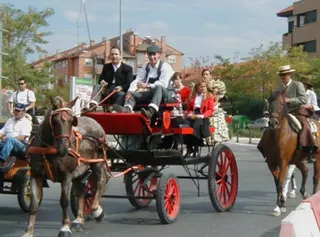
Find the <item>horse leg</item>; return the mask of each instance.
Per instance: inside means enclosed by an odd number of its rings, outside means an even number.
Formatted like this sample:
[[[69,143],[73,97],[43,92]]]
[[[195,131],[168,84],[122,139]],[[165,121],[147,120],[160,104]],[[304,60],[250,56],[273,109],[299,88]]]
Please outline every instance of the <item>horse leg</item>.
[[[102,164],[101,163],[99,164],[93,164],[91,168],[93,169],[92,178],[93,184],[96,191],[94,195],[94,197],[92,205],[92,210],[93,216],[97,222],[101,222],[104,218],[105,217],[105,213],[101,206],[99,205],[99,201],[102,194],[102,188],[105,182],[104,175],[102,170],[103,170]]]
[[[267,164],[273,176],[276,188],[277,196],[277,205],[275,209],[273,210],[272,215],[275,216],[279,216],[281,215],[280,204],[280,196],[279,179],[279,170],[276,164],[273,164],[273,162],[267,159]]]
[[[291,189],[293,189],[289,192],[288,197],[290,198],[294,198],[296,197],[296,193],[297,185],[294,173],[293,171],[291,178]]]
[[[300,171],[302,175],[302,180],[301,185],[300,192],[303,198],[304,199],[305,199],[309,196],[307,192],[306,193],[306,189],[305,187],[307,179],[308,173],[308,169],[303,160],[300,160],[300,162],[296,164],[296,166]]]
[[[74,188],[75,186],[76,195],[78,199],[78,209],[77,218],[72,222],[71,227],[72,231],[81,231],[83,230],[84,222],[85,222],[83,210],[84,210],[84,185],[82,182],[81,177],[79,177],[73,180],[73,182]]]
[[[31,177],[30,181],[31,203],[30,202],[29,218],[28,225],[23,236],[21,237],[33,237],[34,233],[34,228],[36,216],[36,213],[38,209],[39,205],[39,200],[41,195],[43,182],[43,178],[39,177]]]
[[[72,233],[70,227],[70,220],[68,214],[69,197],[68,196],[70,190],[71,182],[71,175],[67,174],[66,175],[64,179],[61,183],[61,189],[60,206],[61,204],[63,218],[62,223],[63,226],[61,227],[59,232],[58,237],[70,237]]]
[[[313,193],[314,195],[317,191],[317,189],[319,181],[320,164],[320,153],[318,152],[317,151],[316,160],[314,163],[314,168],[313,185]]]
[[[286,212],[285,202],[285,198],[283,194],[283,186],[286,173],[287,173],[288,163],[286,159],[282,159],[280,163],[279,178],[278,180],[279,182],[280,200],[280,206],[281,212]]]
[[[289,165],[288,167],[287,174],[286,172],[283,188],[283,194],[286,201],[287,198],[287,194],[289,189],[289,185],[290,181],[291,183],[293,182],[292,179],[294,179],[294,175],[293,174],[295,167],[295,165]],[[290,198],[294,198],[293,195],[295,195],[295,190],[296,189],[292,188],[293,190],[289,193],[288,197]]]

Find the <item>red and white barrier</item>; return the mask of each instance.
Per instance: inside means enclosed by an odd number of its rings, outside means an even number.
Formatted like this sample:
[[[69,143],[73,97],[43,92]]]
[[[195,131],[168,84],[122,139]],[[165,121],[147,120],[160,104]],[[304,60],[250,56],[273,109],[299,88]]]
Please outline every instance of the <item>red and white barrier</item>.
[[[320,237],[320,191],[307,199],[302,201],[302,203],[293,211],[285,218],[281,222],[281,226],[280,233],[279,237]]]

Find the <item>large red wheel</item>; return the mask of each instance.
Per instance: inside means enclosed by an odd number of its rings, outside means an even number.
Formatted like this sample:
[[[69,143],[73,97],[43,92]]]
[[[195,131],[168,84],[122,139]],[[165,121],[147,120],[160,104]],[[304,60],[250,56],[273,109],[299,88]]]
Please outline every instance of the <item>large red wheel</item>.
[[[157,177],[153,176],[149,179],[150,172],[143,172],[138,174],[131,171],[126,175],[125,179],[125,183],[126,191],[128,198],[129,202],[136,208],[139,209],[144,208],[149,206],[149,205],[152,201],[151,197],[154,196],[152,192],[156,189],[157,181]],[[142,197],[138,199],[134,197]],[[148,197],[146,198],[142,198],[144,197]]]
[[[156,201],[157,210],[161,223],[165,224],[169,224],[175,222],[179,214],[180,210],[180,190],[179,183],[175,175],[171,174],[169,175],[162,175],[159,182],[157,190]]]
[[[89,216],[92,211],[92,205],[94,197],[95,191],[93,187],[93,184],[90,177],[86,180],[84,190],[84,204],[83,211],[84,217],[85,219],[89,217]],[[78,199],[76,195],[76,191],[75,190],[74,185],[72,185],[71,190],[70,201],[71,205],[71,209],[74,216],[77,217],[78,213]]]
[[[228,146],[220,144],[213,150],[212,155],[209,161],[208,180],[208,188],[210,199],[214,208],[219,212],[224,212],[230,210],[233,206],[235,202],[237,196],[238,188],[238,172],[237,165],[234,154]]]

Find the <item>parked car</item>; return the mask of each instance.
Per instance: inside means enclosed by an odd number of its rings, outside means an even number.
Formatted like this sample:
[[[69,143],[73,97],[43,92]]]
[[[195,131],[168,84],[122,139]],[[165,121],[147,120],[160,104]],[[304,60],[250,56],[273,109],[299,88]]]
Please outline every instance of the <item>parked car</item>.
[[[268,123],[269,121],[268,117],[262,117],[257,119],[253,121],[252,121],[248,124],[248,128],[251,129],[257,129],[261,131],[265,128],[268,127]]]

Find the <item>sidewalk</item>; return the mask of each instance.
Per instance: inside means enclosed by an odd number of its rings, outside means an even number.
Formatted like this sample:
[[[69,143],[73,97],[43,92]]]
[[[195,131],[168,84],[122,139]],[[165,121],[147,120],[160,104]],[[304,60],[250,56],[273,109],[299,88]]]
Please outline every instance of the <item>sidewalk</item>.
[[[257,145],[259,143],[260,139],[261,138],[251,138],[251,142],[250,144],[250,139],[247,137],[239,137],[238,143],[237,141],[237,137],[235,136],[233,137],[232,138],[229,142],[228,140],[228,142],[239,144],[246,144]]]

